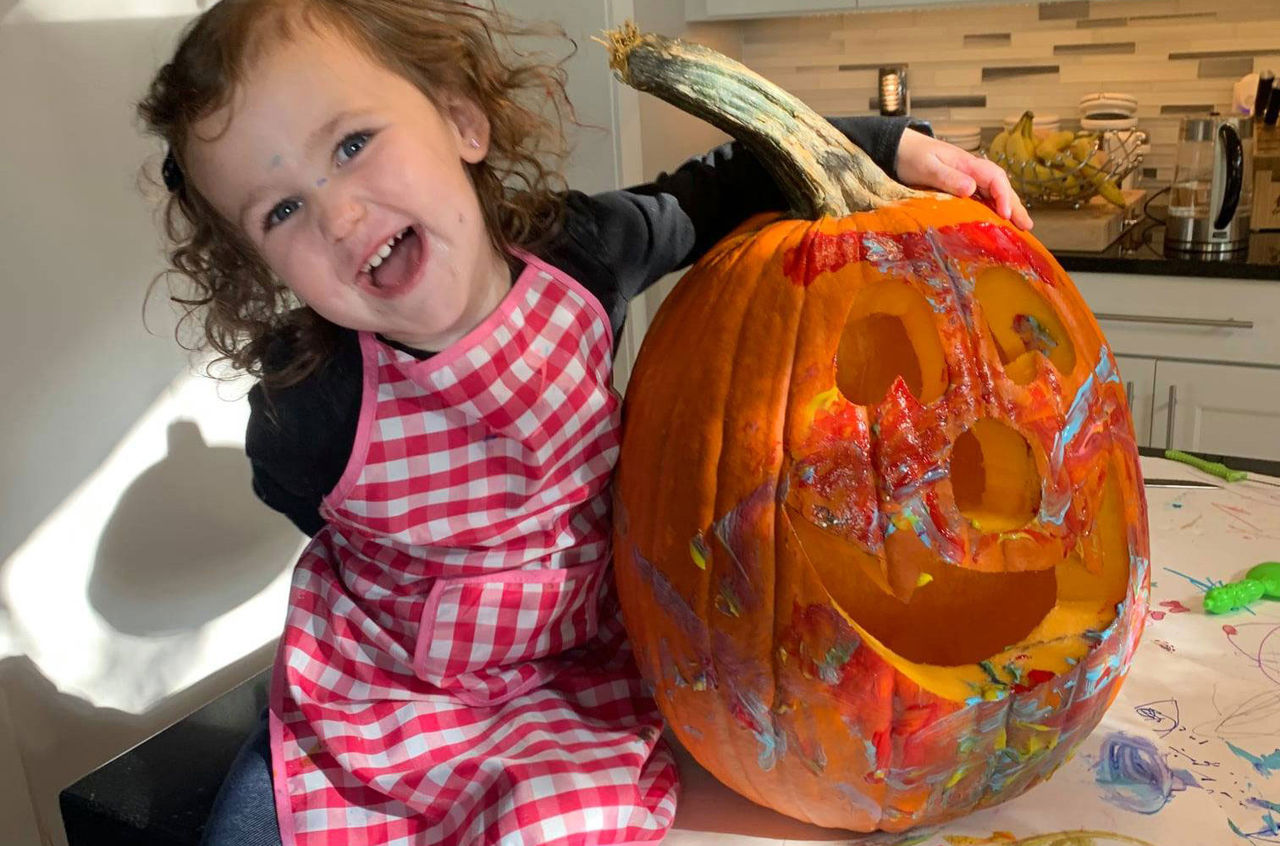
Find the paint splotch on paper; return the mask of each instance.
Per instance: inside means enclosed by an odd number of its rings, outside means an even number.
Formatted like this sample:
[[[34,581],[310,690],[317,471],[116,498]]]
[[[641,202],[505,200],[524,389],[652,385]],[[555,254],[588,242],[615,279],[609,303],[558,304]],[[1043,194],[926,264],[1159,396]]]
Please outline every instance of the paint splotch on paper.
[[[1228,741],[1224,741],[1234,754],[1250,763],[1258,773],[1269,778],[1275,770],[1280,770],[1280,748],[1268,754],[1259,756],[1238,747]]]
[[[1104,739],[1095,771],[1097,784],[1102,788],[1104,798],[1113,805],[1138,813],[1153,814],[1162,809],[1176,791],[1199,786],[1194,776],[1184,770],[1171,769],[1154,743],[1144,738],[1116,732]]]

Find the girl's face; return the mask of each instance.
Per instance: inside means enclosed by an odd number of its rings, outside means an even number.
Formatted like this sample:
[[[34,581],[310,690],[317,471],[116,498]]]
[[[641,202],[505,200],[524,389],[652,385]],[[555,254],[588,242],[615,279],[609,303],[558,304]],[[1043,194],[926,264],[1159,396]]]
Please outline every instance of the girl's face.
[[[373,331],[423,350],[440,350],[462,337],[496,308],[511,285],[509,266],[488,238],[478,198],[464,167],[484,160],[489,144],[489,122],[474,102],[447,97],[439,108],[410,82],[381,66],[340,36],[302,29],[293,40],[269,47],[251,67],[228,107],[197,122],[186,156],[188,175],[216,209],[245,233],[273,270],[301,300],[331,322],[355,330]]]

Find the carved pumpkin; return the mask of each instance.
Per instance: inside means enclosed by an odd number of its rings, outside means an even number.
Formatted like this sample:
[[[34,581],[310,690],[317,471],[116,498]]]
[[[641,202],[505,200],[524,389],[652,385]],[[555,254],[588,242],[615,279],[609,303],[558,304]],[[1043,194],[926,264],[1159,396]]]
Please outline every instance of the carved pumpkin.
[[[890,181],[825,121],[745,68],[703,48],[624,30],[613,34],[614,66],[625,81],[699,114],[751,144],[788,193],[794,213],[754,218],[717,245],[680,281],[648,332],[628,389],[616,495],[615,566],[624,615],[640,666],[676,736],[719,780],[760,804],[820,825],[866,831],[934,823],[1010,798],[1050,775],[1099,720],[1117,692],[1142,628],[1149,586],[1146,508],[1129,413],[1110,349],[1069,277],[1043,247],[977,202],[910,191]]]

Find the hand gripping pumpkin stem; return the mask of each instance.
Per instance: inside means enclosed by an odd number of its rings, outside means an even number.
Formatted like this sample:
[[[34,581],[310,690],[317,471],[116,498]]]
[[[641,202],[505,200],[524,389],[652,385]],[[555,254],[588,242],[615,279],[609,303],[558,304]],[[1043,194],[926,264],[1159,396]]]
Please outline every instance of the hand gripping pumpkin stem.
[[[747,145],[771,173],[788,200],[793,214],[799,218],[843,217],[853,212],[873,210],[921,194],[892,180],[865,153],[822,117],[789,93],[734,60],[704,46],[649,33],[640,33],[630,20],[617,29],[607,31],[601,42],[610,49],[610,65],[625,84],[652,94],[720,128]]]

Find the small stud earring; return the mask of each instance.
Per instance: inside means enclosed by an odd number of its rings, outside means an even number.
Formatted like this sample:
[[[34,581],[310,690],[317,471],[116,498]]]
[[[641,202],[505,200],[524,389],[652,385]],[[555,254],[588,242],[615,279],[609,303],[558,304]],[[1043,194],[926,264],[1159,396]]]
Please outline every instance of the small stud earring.
[[[481,147],[479,140],[473,137],[469,139],[469,145],[474,149],[478,149]]]

